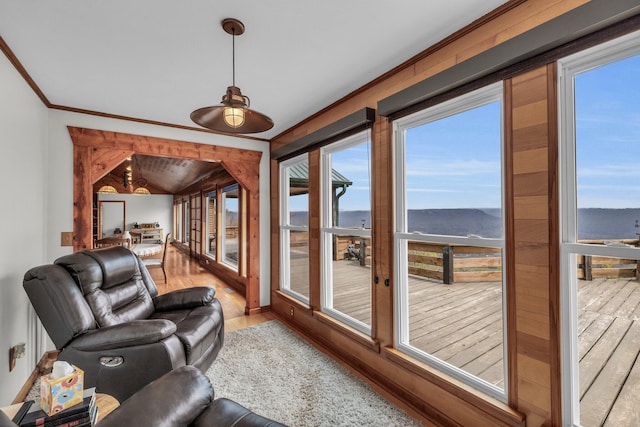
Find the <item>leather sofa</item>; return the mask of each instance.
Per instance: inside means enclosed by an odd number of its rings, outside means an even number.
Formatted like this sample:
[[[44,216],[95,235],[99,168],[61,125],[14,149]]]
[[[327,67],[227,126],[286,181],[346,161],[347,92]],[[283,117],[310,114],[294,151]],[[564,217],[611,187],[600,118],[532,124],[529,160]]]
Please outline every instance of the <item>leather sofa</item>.
[[[33,268],[25,274],[23,285],[37,314],[59,352],[58,359],[74,364],[84,371],[85,387],[96,387],[97,391],[109,394],[122,402],[147,384],[174,369],[184,365],[191,365],[205,372],[216,357],[223,344],[224,336],[223,311],[212,287],[201,287],[183,289],[160,295],[144,264],[134,253],[121,245],[106,248],[80,251],[57,259],[54,263]]]
[[[256,414],[232,400],[222,398],[214,400],[214,391],[209,379],[193,366],[183,366],[162,376],[136,393],[95,425],[99,427],[187,427],[279,427],[284,425]],[[16,427],[1,410],[0,410],[0,427]]]
[[[97,427],[115,427],[166,426],[178,427],[187,426],[198,427],[213,426],[227,427],[271,427],[284,426],[279,423],[256,414],[237,403],[231,400],[222,398],[214,400],[214,390],[208,378],[195,368],[188,366],[184,366],[165,375],[137,393],[98,423]]]

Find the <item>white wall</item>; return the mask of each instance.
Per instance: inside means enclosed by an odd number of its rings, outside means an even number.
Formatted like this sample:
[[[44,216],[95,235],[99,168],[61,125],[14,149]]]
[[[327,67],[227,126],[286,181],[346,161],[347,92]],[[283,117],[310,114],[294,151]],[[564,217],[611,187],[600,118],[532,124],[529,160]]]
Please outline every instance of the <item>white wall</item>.
[[[139,196],[127,194],[99,194],[98,201],[125,201],[126,223],[126,230],[132,229],[135,222],[140,223],[153,223],[158,222],[163,231],[163,235],[173,231],[173,195],[159,195]]]
[[[22,286],[24,273],[30,268],[43,263],[46,258],[45,214],[46,206],[45,175],[48,165],[45,161],[47,130],[47,109],[3,54],[0,52],[0,141],[2,153],[0,171],[0,182],[2,197],[0,208],[0,224],[3,228],[0,243],[0,406],[10,403],[14,399],[41,355],[36,355],[34,318],[30,304]],[[18,360],[13,371],[9,372],[9,347],[21,342],[27,343],[26,357]]]

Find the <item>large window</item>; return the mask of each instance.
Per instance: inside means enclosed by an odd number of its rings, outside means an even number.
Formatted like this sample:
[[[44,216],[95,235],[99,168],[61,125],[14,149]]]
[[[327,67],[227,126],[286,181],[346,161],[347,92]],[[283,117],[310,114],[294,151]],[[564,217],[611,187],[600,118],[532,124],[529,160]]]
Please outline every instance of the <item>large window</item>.
[[[564,404],[565,424],[589,426],[612,425],[640,425],[640,415],[637,410],[638,379],[640,374],[640,284],[638,280],[640,202],[639,169],[640,149],[640,34],[633,34],[566,58],[559,63],[561,202],[561,243]]]
[[[321,150],[322,225],[321,230],[322,258],[322,311],[339,320],[365,333],[370,333],[371,323],[371,216],[370,212],[371,206],[371,145],[368,132],[363,132],[327,146]]]
[[[222,189],[222,196],[221,200],[222,212],[222,222],[224,230],[221,241],[223,261],[226,265],[234,269],[238,269],[240,235],[240,206],[239,199],[240,191],[238,183],[226,187]]]
[[[280,290],[306,303],[309,302],[309,201],[308,195],[309,189],[308,165],[307,154],[280,163],[280,251],[281,273]]]
[[[504,300],[504,242],[502,134],[502,84],[496,84],[395,121],[395,144],[396,226],[394,236],[396,284],[396,345],[399,350],[448,373],[500,399],[506,399],[506,377]]]

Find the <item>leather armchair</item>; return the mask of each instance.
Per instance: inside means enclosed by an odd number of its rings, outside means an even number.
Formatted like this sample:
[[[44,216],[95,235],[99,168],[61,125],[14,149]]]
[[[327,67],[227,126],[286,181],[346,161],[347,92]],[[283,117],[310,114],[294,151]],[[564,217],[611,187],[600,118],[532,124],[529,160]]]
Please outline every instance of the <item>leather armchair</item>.
[[[35,310],[59,352],[58,359],[74,364],[85,371],[85,387],[96,387],[97,391],[109,394],[122,402],[144,386],[168,372],[183,365],[192,365],[204,372],[211,365],[223,344],[224,334],[223,311],[213,288],[205,287],[190,288],[159,295],[156,286],[142,262],[134,253],[121,245],[106,248],[81,251],[57,259],[54,263],[33,268],[25,274],[23,285]]]
[[[279,427],[284,425],[256,414],[232,400],[222,398],[214,400],[214,391],[209,379],[198,370],[190,366],[184,366],[164,375],[135,394],[98,423],[97,427],[135,427],[148,426],[161,427],[165,426],[178,427],[188,426],[197,427],[232,427]]]

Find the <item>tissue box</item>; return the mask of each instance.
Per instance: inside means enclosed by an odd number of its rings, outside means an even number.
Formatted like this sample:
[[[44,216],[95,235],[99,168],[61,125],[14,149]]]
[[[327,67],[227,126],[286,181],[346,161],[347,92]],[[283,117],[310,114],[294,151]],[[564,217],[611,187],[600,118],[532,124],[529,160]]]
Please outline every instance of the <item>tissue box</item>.
[[[77,404],[83,401],[84,379],[84,372],[73,364],[74,370],[72,374],[56,379],[51,379],[49,375],[42,376],[40,384],[41,398],[41,409],[50,416],[54,414]]]

